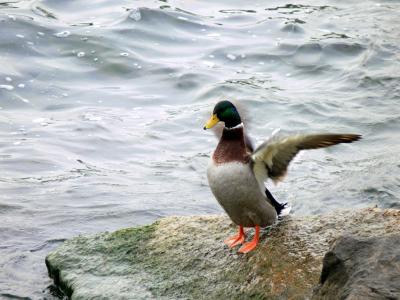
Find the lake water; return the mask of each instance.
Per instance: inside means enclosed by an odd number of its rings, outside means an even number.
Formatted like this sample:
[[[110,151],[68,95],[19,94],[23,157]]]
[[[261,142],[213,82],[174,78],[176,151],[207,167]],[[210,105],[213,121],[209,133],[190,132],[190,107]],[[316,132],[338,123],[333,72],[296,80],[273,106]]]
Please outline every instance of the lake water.
[[[399,207],[400,177],[400,1],[250,1],[226,0],[204,1],[114,1],[8,0],[0,4],[0,299],[53,299],[44,261],[46,254],[66,239],[81,234],[89,234],[149,223],[161,217],[170,215],[213,214],[222,212],[208,189],[205,171],[209,157],[217,142],[212,133],[202,129],[215,103],[224,99],[233,100],[245,109],[248,130],[255,141],[261,142],[279,128],[283,132],[328,132],[361,133],[365,139],[356,143],[302,153],[292,164],[287,179],[277,186],[268,185],[278,200],[291,202],[295,216],[328,212],[340,208],[377,207]]]

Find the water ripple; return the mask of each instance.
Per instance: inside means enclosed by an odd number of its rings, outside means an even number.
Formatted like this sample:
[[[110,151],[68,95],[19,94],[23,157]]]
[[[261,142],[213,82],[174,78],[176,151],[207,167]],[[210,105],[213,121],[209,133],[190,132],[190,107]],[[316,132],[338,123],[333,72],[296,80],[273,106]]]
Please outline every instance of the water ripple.
[[[0,144],[1,190],[0,211],[3,221],[0,233],[3,245],[0,249],[1,281],[8,286],[3,295],[34,298],[52,297],[43,258],[61,240],[80,234],[90,233],[147,223],[165,215],[222,212],[208,189],[205,172],[209,155],[216,143],[214,136],[203,132],[202,127],[216,101],[226,99],[234,101],[244,110],[242,114],[249,133],[260,143],[277,129],[289,133],[327,131],[362,133],[366,138],[356,144],[305,153],[295,160],[284,183],[271,189],[278,199],[291,201],[295,214],[311,214],[329,211],[345,205],[355,208],[365,206],[398,207],[399,179],[398,153],[400,81],[398,13],[400,6],[395,2],[355,1],[334,3],[303,1],[288,4],[218,0],[212,2],[192,1],[108,1],[104,0],[84,1],[25,0],[0,2]]]

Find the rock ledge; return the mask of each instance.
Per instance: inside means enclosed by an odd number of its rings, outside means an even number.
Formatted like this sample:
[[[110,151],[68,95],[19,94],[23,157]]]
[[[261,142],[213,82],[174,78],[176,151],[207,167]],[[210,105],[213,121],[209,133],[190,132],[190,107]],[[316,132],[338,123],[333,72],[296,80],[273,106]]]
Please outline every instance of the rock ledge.
[[[225,216],[168,217],[147,226],[124,229],[111,233],[103,233],[88,237],[80,236],[64,242],[60,247],[46,257],[46,264],[50,275],[56,284],[72,299],[245,299],[299,299],[310,298],[319,281],[324,254],[329,250],[331,244],[343,234],[366,238],[386,236],[398,232],[400,225],[400,211],[392,209],[383,210],[375,208],[353,211],[339,211],[328,215],[301,217],[288,217],[269,229],[263,231],[261,243],[255,251],[245,255],[240,255],[224,246],[223,239],[235,233],[236,229]]]

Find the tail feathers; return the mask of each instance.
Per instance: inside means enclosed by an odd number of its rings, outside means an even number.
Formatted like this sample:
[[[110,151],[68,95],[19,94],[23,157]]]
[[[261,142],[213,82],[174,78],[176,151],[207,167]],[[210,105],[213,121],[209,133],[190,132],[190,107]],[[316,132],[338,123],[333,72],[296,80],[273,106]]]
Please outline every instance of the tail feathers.
[[[271,203],[274,207],[279,218],[290,213],[291,208],[289,204],[287,203],[280,203],[275,199],[267,188],[266,188],[265,192],[267,197],[270,201]]]

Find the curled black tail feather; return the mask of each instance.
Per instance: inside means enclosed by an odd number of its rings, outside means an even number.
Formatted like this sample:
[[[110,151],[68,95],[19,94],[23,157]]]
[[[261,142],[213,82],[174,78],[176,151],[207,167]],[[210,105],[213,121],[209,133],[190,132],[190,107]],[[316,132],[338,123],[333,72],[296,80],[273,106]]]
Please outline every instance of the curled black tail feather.
[[[274,207],[278,216],[279,217],[283,209],[285,209],[287,205],[287,203],[282,203],[284,204],[279,203],[272,195],[268,189],[266,188],[265,192],[267,197],[270,201],[271,203]]]

